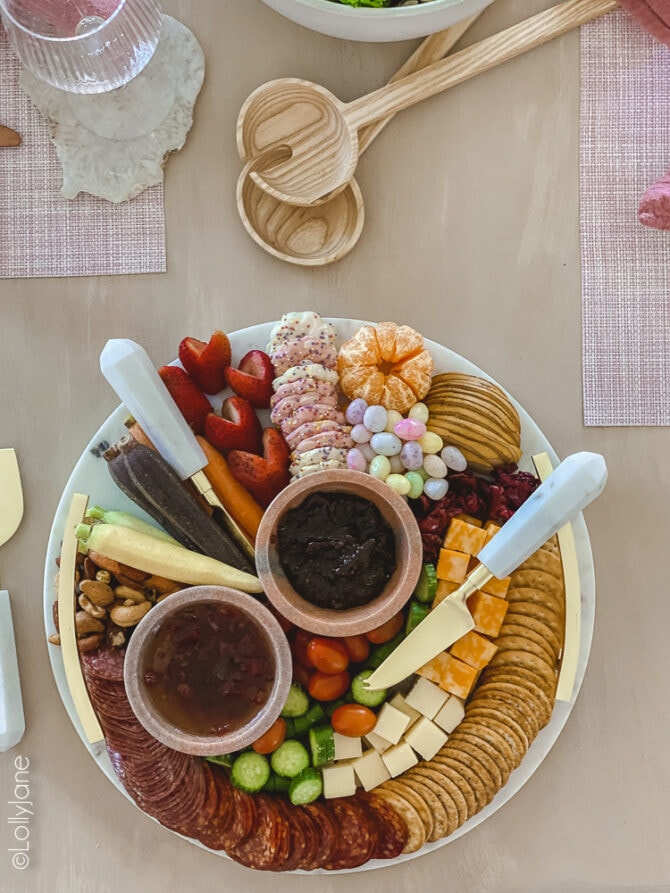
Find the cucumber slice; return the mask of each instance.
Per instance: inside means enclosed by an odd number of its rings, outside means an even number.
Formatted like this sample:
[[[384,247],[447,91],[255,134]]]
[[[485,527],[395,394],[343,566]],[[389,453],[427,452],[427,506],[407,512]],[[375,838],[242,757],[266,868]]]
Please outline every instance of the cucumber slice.
[[[281,716],[292,718],[299,717],[307,713],[309,706],[309,697],[302,687],[296,683],[292,683],[284,706],[281,712]]]
[[[427,616],[430,610],[430,605],[427,603],[423,603],[413,600],[410,603],[405,626],[405,635],[407,635]]]
[[[314,703],[304,715],[293,718],[286,718],[286,738],[297,738],[306,734],[310,728],[325,719],[326,715],[323,708],[320,703]]]
[[[253,751],[248,751],[238,756],[233,763],[231,770],[231,782],[237,787],[246,792],[251,793],[261,790],[270,778],[270,765],[266,757]]]
[[[368,707],[373,708],[379,706],[386,700],[387,694],[387,689],[372,690],[368,690],[364,687],[363,683],[365,679],[372,675],[372,669],[365,669],[356,675],[352,681],[351,686],[352,695],[356,702]]]
[[[278,775],[288,778],[294,778],[310,765],[310,757],[308,751],[302,743],[296,740],[285,740],[271,755],[270,763],[273,771]]]
[[[239,754],[233,753],[230,754],[226,754],[215,756],[209,756],[205,757],[206,760],[214,764],[222,765],[222,766],[230,768]]]
[[[291,779],[280,776],[273,772],[271,772],[270,777],[262,789],[264,792],[275,793],[288,793],[291,782]]]
[[[427,563],[423,565],[414,593],[414,596],[419,602],[426,603],[432,602],[436,596],[438,582],[436,574],[436,570],[433,564]]]
[[[310,728],[309,733],[309,740],[313,766],[318,767],[334,759],[335,753],[334,733],[331,725],[324,725]]]
[[[308,767],[291,781],[289,789],[289,798],[292,804],[297,805],[304,805],[312,802],[318,798],[323,792],[323,782],[321,772],[313,767]]]

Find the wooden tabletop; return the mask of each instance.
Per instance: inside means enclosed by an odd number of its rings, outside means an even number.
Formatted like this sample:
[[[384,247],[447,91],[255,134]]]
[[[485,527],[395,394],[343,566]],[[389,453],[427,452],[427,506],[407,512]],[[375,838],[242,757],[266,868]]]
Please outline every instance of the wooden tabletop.
[[[165,0],[165,10],[191,27],[203,46],[208,69],[192,132],[183,151],[171,158],[165,173],[168,274],[125,277],[0,281],[0,446],[15,446],[24,479],[26,509],[22,527],[0,553],[0,579],[12,595],[27,723],[25,739],[0,759],[0,888],[15,893],[158,893],[179,889],[269,891],[453,890],[504,893],[670,889],[667,658],[670,607],[665,570],[668,534],[668,430],[584,427],[582,421],[578,153],[579,103],[579,38],[575,32],[400,115],[362,159],[357,173],[368,215],[361,241],[350,255],[332,267],[308,270],[289,266],[263,253],[249,238],[236,215],[235,186],[240,167],[235,144],[236,113],[251,90],[268,79],[291,75],[316,80],[347,101],[382,84],[401,64],[418,42],[379,45],[344,42],[309,32],[278,16],[259,1]],[[538,771],[507,805],[472,832],[426,856],[378,872],[326,877],[272,876],[251,872],[178,838],[144,815],[109,783],[85,750],[59,698],[47,656],[42,603],[43,556],[54,512],[67,477],[88,439],[118,402],[98,370],[98,355],[108,337],[129,337],[144,344],[157,364],[170,361],[183,335],[207,338],[214,328],[233,330],[306,307],[331,316],[403,321],[472,360],[510,390],[537,421],[560,456],[583,448],[605,454],[611,476],[605,493],[586,513],[596,567],[597,609],[592,654],[582,690],[564,731]],[[12,867],[16,765],[30,772],[29,867]],[[464,45],[543,8],[536,0],[499,0],[464,38]]]

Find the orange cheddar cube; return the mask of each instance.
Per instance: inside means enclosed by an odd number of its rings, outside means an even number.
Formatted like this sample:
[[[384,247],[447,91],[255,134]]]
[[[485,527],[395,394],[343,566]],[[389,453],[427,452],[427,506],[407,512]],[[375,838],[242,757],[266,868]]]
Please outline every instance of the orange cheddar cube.
[[[464,699],[469,695],[478,675],[478,670],[445,651],[439,654],[416,672],[435,683],[444,690]]]
[[[496,645],[488,639],[474,631],[470,631],[450,647],[449,651],[451,655],[466,663],[475,669],[480,670],[488,664],[498,649]]]
[[[489,542],[494,535],[500,530],[500,526],[494,523],[495,522],[488,521],[484,527],[486,534],[486,539],[485,544]]]
[[[438,580],[436,594],[431,607],[434,608],[446,597],[458,589],[460,584],[445,580]]]
[[[508,608],[508,601],[478,590],[467,601],[468,607],[472,614],[475,622],[475,631],[488,636],[495,638],[498,634]]]
[[[471,555],[477,555],[485,543],[486,539],[486,531],[481,527],[477,527],[458,518],[452,518],[444,540],[444,548],[467,553]]]
[[[511,580],[509,576],[499,580],[494,577],[485,584],[481,586],[481,591],[485,592],[491,595],[504,599],[507,594]]]
[[[473,516],[469,515],[465,513],[462,513],[454,517],[457,519],[476,527],[483,527],[483,522],[479,519]]]
[[[464,580],[467,574],[470,557],[469,554],[448,549],[441,548],[440,551],[436,571],[436,575],[439,580],[444,580],[461,584]]]

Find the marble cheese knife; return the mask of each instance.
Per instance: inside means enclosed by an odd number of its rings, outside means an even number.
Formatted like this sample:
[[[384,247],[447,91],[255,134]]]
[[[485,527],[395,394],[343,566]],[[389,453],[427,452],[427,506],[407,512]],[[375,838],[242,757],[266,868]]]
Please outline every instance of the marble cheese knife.
[[[400,644],[364,683],[371,690],[386,688],[401,681],[474,628],[474,620],[467,606],[467,598],[494,576],[499,579],[506,577],[568,522],[572,520],[601,493],[607,479],[605,459],[597,453],[579,452],[568,457],[556,468],[481,551],[478,556],[480,564],[471,571],[460,588],[443,600]]]
[[[4,752],[17,744],[23,736],[25,729],[25,722],[21,694],[16,648],[9,595],[5,589],[0,594],[0,752]],[[23,515],[23,495],[17,458],[14,449],[0,449],[0,546],[7,542],[17,530]]]

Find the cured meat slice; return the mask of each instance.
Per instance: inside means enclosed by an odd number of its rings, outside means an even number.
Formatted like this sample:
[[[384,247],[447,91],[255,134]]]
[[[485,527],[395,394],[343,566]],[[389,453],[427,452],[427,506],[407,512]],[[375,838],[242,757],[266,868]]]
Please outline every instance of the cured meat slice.
[[[337,830],[337,842],[334,850],[328,859],[322,864],[328,870],[351,869],[363,864],[368,860],[377,840],[374,818],[359,798],[353,796],[346,798],[338,798],[328,801],[327,805],[333,816]]]
[[[372,859],[390,859],[395,858],[402,853],[407,842],[408,834],[407,826],[402,818],[388,802],[370,793],[366,795],[361,795],[376,818],[378,834],[371,856]]]
[[[254,798],[256,809],[256,815],[253,832],[242,842],[228,851],[232,859],[248,867],[263,870],[280,870],[289,853],[289,842],[288,823],[284,814],[271,797],[264,794],[256,794]]]

